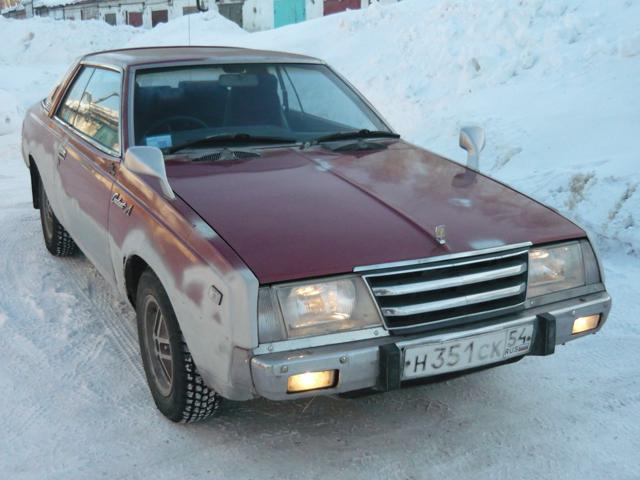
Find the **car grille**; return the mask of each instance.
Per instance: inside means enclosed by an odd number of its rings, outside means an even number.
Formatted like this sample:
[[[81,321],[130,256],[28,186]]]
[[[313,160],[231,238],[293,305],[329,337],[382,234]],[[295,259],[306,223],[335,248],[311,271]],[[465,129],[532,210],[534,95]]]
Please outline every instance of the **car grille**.
[[[523,308],[526,297],[528,258],[527,248],[512,251],[462,258],[378,273],[365,274],[364,277],[378,304],[386,326],[391,332],[404,333],[452,326],[503,314]]]

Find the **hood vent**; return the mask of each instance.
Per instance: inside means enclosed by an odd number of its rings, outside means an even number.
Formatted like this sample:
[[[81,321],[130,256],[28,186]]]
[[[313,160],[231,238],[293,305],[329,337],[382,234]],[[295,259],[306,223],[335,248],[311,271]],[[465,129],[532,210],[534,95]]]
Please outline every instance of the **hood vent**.
[[[356,142],[350,142],[346,144],[342,144],[334,147],[330,147],[324,146],[329,149],[334,152],[352,152],[361,151],[382,150],[388,148],[388,144],[380,142],[368,141],[360,139]]]
[[[256,158],[261,156],[258,152],[247,150],[238,150],[222,149],[222,150],[212,153],[207,154],[203,156],[193,159],[194,162],[205,162],[228,161],[239,160],[251,158]]]

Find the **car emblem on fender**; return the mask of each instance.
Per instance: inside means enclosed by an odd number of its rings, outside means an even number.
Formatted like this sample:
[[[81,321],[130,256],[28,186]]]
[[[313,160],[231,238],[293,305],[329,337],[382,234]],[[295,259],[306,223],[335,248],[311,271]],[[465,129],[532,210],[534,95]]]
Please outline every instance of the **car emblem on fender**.
[[[437,225],[435,228],[435,237],[437,242],[441,245],[447,244],[446,243],[446,226],[444,225]]]
[[[120,194],[116,192],[112,195],[111,202],[116,206],[122,210],[127,216],[131,215],[133,209],[133,205],[128,205],[126,201],[124,200]]]

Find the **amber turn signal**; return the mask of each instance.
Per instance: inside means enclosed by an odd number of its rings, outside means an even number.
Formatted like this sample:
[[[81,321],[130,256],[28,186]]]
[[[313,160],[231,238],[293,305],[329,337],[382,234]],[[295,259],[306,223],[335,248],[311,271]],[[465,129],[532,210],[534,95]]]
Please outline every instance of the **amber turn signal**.
[[[293,375],[288,378],[288,393],[296,393],[333,387],[337,382],[337,370],[324,370],[326,371],[313,372],[309,372]]]
[[[598,314],[583,317],[579,317],[574,320],[572,331],[572,334],[576,334],[583,333],[594,329],[598,326],[600,319],[600,315]]]

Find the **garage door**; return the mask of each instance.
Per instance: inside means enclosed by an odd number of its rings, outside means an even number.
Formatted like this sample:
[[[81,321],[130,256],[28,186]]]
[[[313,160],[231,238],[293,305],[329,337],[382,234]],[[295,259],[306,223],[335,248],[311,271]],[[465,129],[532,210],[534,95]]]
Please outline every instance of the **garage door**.
[[[127,24],[135,27],[139,27],[142,26],[143,21],[142,16],[142,12],[127,12]]]
[[[305,0],[274,0],[274,27],[278,27],[299,22],[305,20]]]
[[[324,0],[324,15],[328,15],[334,13],[340,12],[349,9],[357,9],[361,8],[361,0]]]
[[[242,27],[243,26],[243,22],[242,3],[226,3],[224,4],[218,4],[218,10],[221,15],[234,22]]]
[[[157,24],[162,23],[167,23],[168,21],[168,11],[166,10],[156,10],[151,12],[152,27],[155,27]]]

